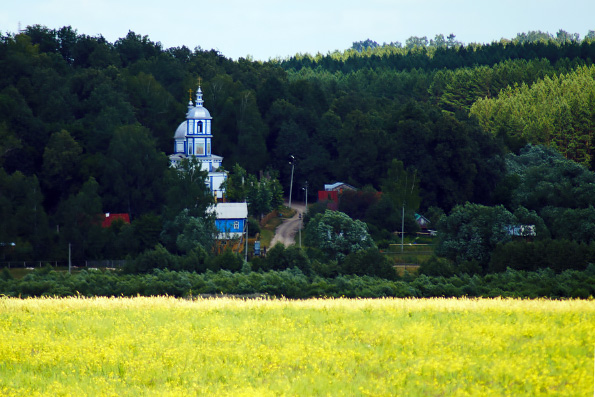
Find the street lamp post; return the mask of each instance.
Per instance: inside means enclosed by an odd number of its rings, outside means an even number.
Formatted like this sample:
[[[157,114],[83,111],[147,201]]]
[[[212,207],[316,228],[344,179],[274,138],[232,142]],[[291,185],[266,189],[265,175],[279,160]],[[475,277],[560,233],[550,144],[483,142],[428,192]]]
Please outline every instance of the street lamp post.
[[[307,212],[308,208],[308,181],[305,182],[305,187],[301,189],[305,190],[305,208],[304,212]]]
[[[289,165],[290,163],[292,167],[291,176],[290,186],[289,203],[289,208],[291,208],[292,194],[292,190],[293,178],[295,162],[295,157],[292,155],[290,155],[291,161],[290,159]]]

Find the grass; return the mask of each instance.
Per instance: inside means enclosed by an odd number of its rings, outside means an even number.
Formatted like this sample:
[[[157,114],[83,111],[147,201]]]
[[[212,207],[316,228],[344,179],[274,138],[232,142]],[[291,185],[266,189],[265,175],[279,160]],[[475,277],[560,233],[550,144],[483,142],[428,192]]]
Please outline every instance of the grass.
[[[260,237],[261,245],[265,247],[270,247],[270,244],[274,236],[274,231],[269,230],[262,228],[261,230]]]
[[[403,246],[401,249],[401,244],[390,244],[388,248],[384,250],[384,253],[388,255],[394,262],[396,266],[411,265],[419,265],[431,258],[434,252],[434,247],[432,238],[423,236],[423,237],[406,238]],[[397,267],[400,274],[404,271],[398,267]]]
[[[176,395],[268,396],[279,395],[574,395],[593,395],[593,342],[595,338],[595,301],[433,299],[331,300],[249,300],[218,299],[193,301],[162,298],[29,299],[0,299],[0,395],[110,395],[129,396]]]

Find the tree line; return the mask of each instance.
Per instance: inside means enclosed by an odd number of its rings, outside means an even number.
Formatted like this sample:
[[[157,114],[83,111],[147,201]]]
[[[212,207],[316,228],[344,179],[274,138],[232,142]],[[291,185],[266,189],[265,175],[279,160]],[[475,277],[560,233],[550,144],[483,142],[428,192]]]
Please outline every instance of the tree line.
[[[442,235],[440,253],[458,266],[474,261],[484,273],[488,269],[492,252],[514,238],[498,237],[504,222],[538,224],[539,237],[590,244],[593,235],[579,230],[590,230],[593,199],[588,190],[592,179],[593,69],[595,41],[591,32],[581,41],[577,35],[533,32],[490,44],[462,44],[453,36],[408,40],[405,46],[362,43],[344,51],[260,62],[242,58],[234,62],[217,51],[180,47],[164,49],[161,44],[132,31],[112,44],[100,36],[79,35],[71,26],[53,30],[39,25],[27,27],[23,33],[0,35],[0,240],[15,246],[1,248],[2,259],[65,259],[69,242],[76,258],[131,257],[131,262],[163,247],[170,255],[195,255],[198,259],[209,242],[191,243],[209,230],[207,209],[213,202],[198,173],[171,171],[166,157],[173,149],[173,131],[184,118],[188,91],[195,89],[200,75],[206,106],[213,117],[213,152],[225,157],[224,167],[230,170],[229,195],[251,202],[250,214],[258,217],[280,203],[282,190],[288,190],[291,171],[288,156],[295,158],[294,186],[310,185],[310,203],[325,183],[343,181],[361,189],[359,195],[343,196],[340,209],[353,219],[363,221],[375,242],[391,239],[401,220],[400,208],[405,207],[405,222],[413,227],[415,210],[427,214]],[[455,217],[463,220],[470,234],[463,238],[482,239],[474,255],[448,251],[456,239]],[[97,213],[129,213],[133,223],[104,229],[98,225]],[[485,215],[501,222],[496,238],[482,231],[497,224],[471,225],[476,217],[493,212],[498,215]],[[399,180],[415,178],[414,193],[405,200]],[[318,262],[337,260],[309,252]],[[344,274],[339,262],[327,274]],[[362,253],[376,246],[362,246]]]

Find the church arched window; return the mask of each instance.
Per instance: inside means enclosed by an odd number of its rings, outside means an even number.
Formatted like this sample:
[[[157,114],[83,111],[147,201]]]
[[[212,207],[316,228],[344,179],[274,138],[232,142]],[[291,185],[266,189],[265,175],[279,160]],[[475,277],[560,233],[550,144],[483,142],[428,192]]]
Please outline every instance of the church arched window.
[[[203,128],[202,130],[203,125],[202,121],[198,121],[197,124],[197,133],[200,134],[203,132]]]

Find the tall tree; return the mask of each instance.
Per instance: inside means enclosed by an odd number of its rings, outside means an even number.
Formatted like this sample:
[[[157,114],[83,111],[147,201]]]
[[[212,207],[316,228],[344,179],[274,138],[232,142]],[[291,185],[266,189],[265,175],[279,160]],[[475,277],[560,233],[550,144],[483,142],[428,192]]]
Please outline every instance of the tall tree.
[[[102,181],[102,186],[105,192],[104,202],[109,212],[128,212],[132,217],[151,211],[160,212],[163,201],[163,181],[164,173],[168,166],[168,158],[161,152],[157,151],[155,141],[147,129],[138,125],[131,125],[118,128],[115,132],[108,149],[105,170]]]
[[[72,257],[77,260],[94,259],[101,259],[101,255],[103,247],[103,235],[101,226],[102,216],[102,202],[99,192],[99,184],[92,176],[81,188],[77,193],[70,195],[68,199],[61,201],[56,214],[57,227],[59,231],[60,243],[59,255],[65,259],[67,256],[69,243],[71,245]]]
[[[49,207],[52,208],[61,200],[73,192],[72,189],[76,187],[75,183],[78,182],[81,170],[82,148],[70,134],[67,130],[62,130],[52,135],[44,151],[42,172],[43,176],[42,182],[50,202]]]
[[[371,248],[375,248],[375,244],[368,232],[366,224],[361,221],[352,219],[347,215],[341,212],[326,210],[325,214],[317,214],[309,221],[306,230],[306,245],[320,249],[326,255],[328,259],[343,259],[346,255]]]

